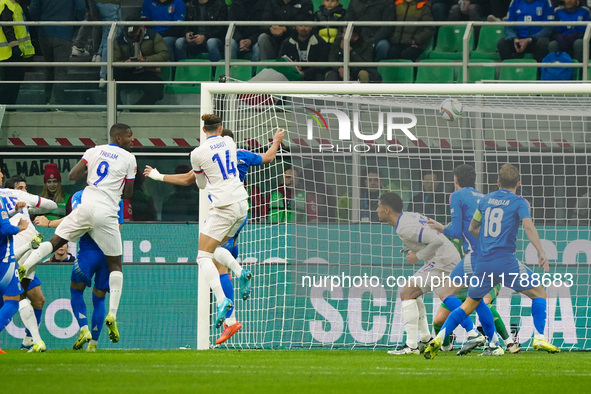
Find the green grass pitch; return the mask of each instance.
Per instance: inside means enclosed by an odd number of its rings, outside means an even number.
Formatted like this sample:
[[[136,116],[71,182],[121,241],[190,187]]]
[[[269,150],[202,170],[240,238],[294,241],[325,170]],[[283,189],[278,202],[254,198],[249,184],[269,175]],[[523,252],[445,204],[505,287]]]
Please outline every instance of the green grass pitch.
[[[3,393],[50,393],[54,392],[91,393],[119,392],[134,393],[158,392],[281,393],[342,393],[361,392],[430,393],[493,392],[498,394],[528,392],[533,393],[561,392],[566,393],[588,392],[591,382],[591,352],[566,352],[555,355],[530,351],[502,357],[477,357],[477,352],[461,358],[452,353],[440,353],[434,360],[426,360],[421,356],[391,356],[384,351],[270,350],[251,350],[247,351],[225,350],[200,351],[190,350],[162,351],[104,351],[93,354],[68,350],[51,350],[44,354],[30,354],[16,350],[8,350],[8,354],[0,355],[0,386]]]

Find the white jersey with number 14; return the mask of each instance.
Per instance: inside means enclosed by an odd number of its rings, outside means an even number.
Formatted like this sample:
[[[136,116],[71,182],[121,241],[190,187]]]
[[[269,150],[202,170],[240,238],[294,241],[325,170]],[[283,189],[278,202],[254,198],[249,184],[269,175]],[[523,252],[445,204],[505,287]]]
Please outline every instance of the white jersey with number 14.
[[[227,136],[223,137],[219,136],[210,136],[198,147],[193,150],[190,156],[192,166],[195,173],[203,172],[208,182],[205,190],[210,194],[214,206],[218,207],[230,205],[230,204],[248,199],[248,195],[239,177],[239,172],[237,168],[237,161],[236,146],[232,138]]]
[[[136,158],[132,154],[119,146],[114,144],[95,146],[87,150],[82,158],[87,165],[87,184],[82,197],[82,203],[100,204],[102,206],[107,207],[116,212],[119,208],[119,203],[122,193],[124,185],[126,181],[134,181],[137,168]]]

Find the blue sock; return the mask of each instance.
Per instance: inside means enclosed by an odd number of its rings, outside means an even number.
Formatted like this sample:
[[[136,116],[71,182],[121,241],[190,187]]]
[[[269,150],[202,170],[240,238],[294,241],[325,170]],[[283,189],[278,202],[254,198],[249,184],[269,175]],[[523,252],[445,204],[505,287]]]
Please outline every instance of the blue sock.
[[[70,288],[71,298],[70,302],[71,304],[73,313],[80,327],[87,326],[88,324],[87,316],[86,305],[83,298],[83,291]]]
[[[439,334],[442,335],[444,340],[448,336],[449,336],[462,321],[467,318],[465,311],[461,308],[457,308],[451,312],[441,329]]]
[[[220,280],[222,288],[226,297],[234,301],[234,290],[231,279],[230,278],[228,273],[220,275]],[[233,308],[227,312],[226,317],[227,319],[231,316],[233,309]]]
[[[12,318],[19,308],[19,302],[15,300],[5,300],[4,304],[0,310],[0,332],[11,322]]]
[[[495,327],[494,317],[490,309],[482,299],[476,309],[478,315],[483,329],[491,344],[498,346],[498,338]]]
[[[98,341],[103,326],[104,320],[106,316],[105,303],[105,297],[98,297],[93,291],[93,305],[94,307],[91,322],[92,320],[91,334],[93,340]]]
[[[532,298],[532,304],[531,311],[533,319],[534,326],[537,334],[544,335],[546,320],[546,314],[547,302],[545,298]]]
[[[462,305],[462,303],[456,295],[450,295],[443,301],[450,311],[450,312],[453,311],[458,308]],[[474,326],[472,321],[470,317],[467,317],[460,323],[462,326],[467,332],[473,330]]]

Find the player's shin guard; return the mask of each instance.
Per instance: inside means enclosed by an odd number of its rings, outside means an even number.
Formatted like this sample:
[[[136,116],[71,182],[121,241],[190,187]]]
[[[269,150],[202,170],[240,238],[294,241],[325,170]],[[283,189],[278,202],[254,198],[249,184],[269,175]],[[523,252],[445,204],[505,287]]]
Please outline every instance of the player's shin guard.
[[[479,318],[483,329],[485,333],[488,338],[491,347],[495,347],[499,345],[498,340],[497,334],[495,329],[494,318],[492,313],[490,309],[482,299],[476,308],[476,311]]]
[[[91,320],[91,333],[93,341],[98,341],[106,315],[105,306],[105,297],[99,297],[93,293],[93,312]]]
[[[533,321],[536,333],[539,337],[544,335],[546,320],[546,314],[547,302],[545,298],[533,298],[532,301],[531,314],[532,312]]]
[[[86,305],[83,298],[83,291],[72,288],[70,288],[71,299],[70,300],[71,305],[73,314],[79,325],[81,329],[87,328],[88,323]]]
[[[217,305],[220,306],[225,298],[224,292],[221,285],[219,273],[212,260],[213,254],[208,252],[200,251],[198,253],[197,260],[200,270],[200,274],[203,274],[205,279],[215,296]]]
[[[41,339],[37,322],[34,311],[29,300],[25,298],[19,302],[19,313],[22,321],[28,331],[33,339],[33,343],[38,343]]]
[[[213,259],[222,265],[232,270],[236,276],[236,279],[240,277],[242,273],[242,267],[232,255],[230,251],[222,247],[217,247],[213,255]]]
[[[450,295],[443,301],[450,311],[450,312],[453,311],[458,308],[462,305],[462,303],[456,295]],[[468,332],[472,331],[474,328],[474,326],[472,321],[469,317],[465,317],[467,318],[465,319],[460,323],[464,329]]]
[[[49,242],[42,242],[37,249],[32,251],[24,262],[23,266],[25,266],[27,271],[29,270],[42,260],[43,258],[52,253],[53,249],[53,245]]]
[[[19,308],[19,302],[15,300],[4,300],[4,304],[0,310],[0,331],[4,330],[4,328],[11,322],[12,318]]]
[[[417,300],[414,299],[410,300],[402,300],[402,313],[405,326],[406,336],[406,343],[410,348],[414,349],[418,348],[417,340],[418,326],[419,316],[419,312],[417,304]]]
[[[425,342],[431,340],[431,334],[428,323],[427,318],[426,308],[424,303],[421,298],[416,298],[419,316],[418,323],[418,329],[420,341]]]
[[[110,294],[109,303],[109,313],[116,317],[121,297],[123,284],[123,273],[120,271],[114,271],[110,273],[109,280],[109,290]]]
[[[230,300],[234,301],[234,289],[229,274],[225,273],[227,274],[224,274],[220,275],[220,282],[224,292],[225,297],[229,298]],[[230,318],[234,309],[234,307],[233,307],[226,313],[226,318]]]

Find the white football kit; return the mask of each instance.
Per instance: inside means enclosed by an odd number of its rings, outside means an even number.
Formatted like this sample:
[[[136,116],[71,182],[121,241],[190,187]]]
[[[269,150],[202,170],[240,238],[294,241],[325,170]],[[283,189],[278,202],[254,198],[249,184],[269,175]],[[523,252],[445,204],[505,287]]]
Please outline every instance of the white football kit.
[[[190,156],[192,167],[196,174],[203,173],[208,181],[205,190],[210,196],[212,206],[200,232],[215,239],[220,241],[226,236],[233,236],[247,216],[248,210],[248,194],[240,180],[237,166],[236,147],[235,143],[231,137],[210,136],[198,147],[193,150]]]
[[[413,276],[416,280],[417,285],[425,292],[432,291],[437,289],[443,286],[443,280],[440,286],[432,286],[431,276],[437,276],[442,279],[444,276],[448,276],[461,258],[456,248],[446,236],[430,228],[427,224],[428,218],[420,214],[412,212],[403,212],[399,217],[395,230],[397,234],[408,249],[414,252],[419,260],[423,260],[425,263]]]
[[[106,256],[118,256],[122,254],[121,236],[119,229],[118,217],[119,203],[125,183],[134,181],[137,168],[136,159],[132,154],[119,146],[114,144],[95,146],[87,150],[81,160],[87,164],[87,185],[83,192],[81,204],[67,216],[63,220],[57,228],[55,234],[66,240],[73,242],[88,232]]]

